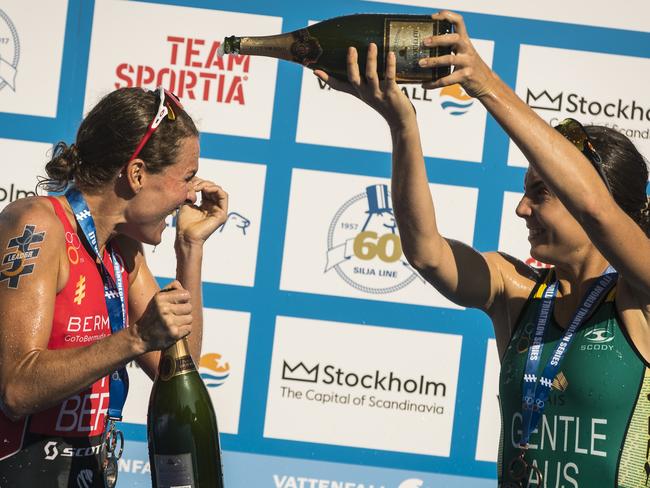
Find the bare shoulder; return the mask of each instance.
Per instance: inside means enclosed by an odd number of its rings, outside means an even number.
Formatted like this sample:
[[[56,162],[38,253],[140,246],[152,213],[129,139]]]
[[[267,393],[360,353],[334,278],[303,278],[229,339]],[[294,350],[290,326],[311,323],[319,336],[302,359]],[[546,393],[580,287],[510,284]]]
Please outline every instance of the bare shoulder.
[[[650,362],[650,298],[641,296],[635,287],[631,286],[624,278],[619,277],[616,296],[616,307],[628,335],[638,351],[648,364]]]
[[[15,234],[19,237],[16,232],[21,231],[25,234],[24,238],[27,238],[30,233],[33,234],[32,241],[39,239],[38,234],[44,232],[62,237],[64,236],[64,228],[54,211],[51,203],[45,197],[29,197],[14,201],[6,207],[0,214],[0,234],[4,240]],[[63,247],[64,239],[55,240]]]
[[[491,267],[498,272],[501,277],[503,286],[503,295],[505,299],[523,296],[527,298],[535,284],[542,276],[540,270],[532,267],[520,260],[504,252],[490,252],[485,254],[485,257]]]

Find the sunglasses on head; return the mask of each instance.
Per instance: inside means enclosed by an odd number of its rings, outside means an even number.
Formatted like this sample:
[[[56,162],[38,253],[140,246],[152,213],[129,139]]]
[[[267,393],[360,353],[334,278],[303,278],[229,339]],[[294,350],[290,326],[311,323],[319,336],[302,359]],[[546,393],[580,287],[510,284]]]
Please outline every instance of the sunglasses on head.
[[[567,118],[560,122],[555,128],[559,132],[587,157],[597,171],[611,195],[612,190],[602,167],[602,159],[596,150],[583,125],[575,119]]]
[[[154,118],[148,126],[146,132],[133,153],[129,160],[129,162],[135,159],[139,154],[147,142],[166,116],[171,120],[176,120],[176,115],[174,110],[168,100],[170,100],[180,109],[184,109],[178,98],[174,94],[160,86],[155,90],[158,92],[160,99],[158,110]]]

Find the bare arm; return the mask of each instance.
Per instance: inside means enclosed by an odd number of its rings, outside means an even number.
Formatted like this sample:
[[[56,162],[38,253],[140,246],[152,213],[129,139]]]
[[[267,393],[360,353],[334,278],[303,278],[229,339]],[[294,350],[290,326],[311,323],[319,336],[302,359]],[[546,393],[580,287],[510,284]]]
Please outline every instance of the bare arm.
[[[189,295],[178,286],[165,294],[159,294],[149,302],[137,327],[129,327],[89,345],[76,348],[48,350],[48,344],[51,333],[56,294],[66,286],[69,271],[63,227],[54,214],[49,202],[39,198],[15,202],[0,215],[0,249],[11,251],[15,238],[24,234],[32,225],[34,233],[39,235],[38,242],[33,238],[30,247],[38,249],[38,255],[20,263],[26,266],[33,265],[29,273],[25,271],[10,286],[8,280],[0,281],[0,406],[9,417],[15,419],[50,407],[79,392],[142,354],[171,344],[186,334],[191,326]],[[11,268],[2,267],[3,274],[12,273]]]
[[[49,407],[81,391],[94,382],[107,375],[144,351],[144,343],[129,330],[124,330],[90,345],[78,348],[47,350],[51,330],[56,292],[67,282],[68,268],[63,228],[46,201],[39,199],[15,202],[0,215],[0,248],[5,256],[20,250],[13,246],[15,239],[25,235],[25,231],[33,226],[34,237],[24,250],[32,251],[32,259],[23,259],[17,256],[18,266],[2,266],[3,275],[15,273],[13,280],[3,279],[0,283],[0,405],[9,417],[15,419]]]
[[[221,187],[209,181],[195,178],[194,183],[194,191],[201,192],[202,200],[200,205],[185,205],[180,209],[177,221],[177,234],[175,244],[177,263],[177,279],[180,283],[190,294],[192,306],[192,332],[188,337],[191,353],[198,365],[201,353],[203,326],[202,285],[201,273],[204,243],[217,228],[224,223],[228,212],[228,195]]]
[[[483,63],[471,44],[462,17],[450,12],[442,12],[432,17],[438,19],[447,19],[456,26],[456,34],[432,38],[430,45],[451,45],[455,55],[432,58],[424,62],[428,66],[453,64],[455,68],[452,74],[426,87],[435,88],[460,83],[469,94],[479,99],[523,152],[528,160],[551,190],[578,221],[601,253],[621,274],[630,284],[644,303],[650,302],[650,263],[647,258],[650,253],[650,242],[639,226],[617,205],[588,159],[557,131],[552,128],[531,109],[493,72]]]
[[[377,47],[372,43],[368,49],[367,68],[364,78],[359,73],[356,50],[351,47],[348,53],[348,84],[339,81],[320,71],[315,73],[334,88],[357,96],[382,115],[389,125],[393,144],[392,163],[392,198],[395,215],[405,256],[412,265],[435,287],[450,300],[463,306],[474,307],[489,312],[496,296],[504,291],[498,265],[501,261],[496,254],[485,256],[465,244],[444,238],[439,232],[422,152],[419,130],[414,109],[395,81],[395,59],[391,52],[388,58],[386,75],[384,81],[379,81],[376,70]]]

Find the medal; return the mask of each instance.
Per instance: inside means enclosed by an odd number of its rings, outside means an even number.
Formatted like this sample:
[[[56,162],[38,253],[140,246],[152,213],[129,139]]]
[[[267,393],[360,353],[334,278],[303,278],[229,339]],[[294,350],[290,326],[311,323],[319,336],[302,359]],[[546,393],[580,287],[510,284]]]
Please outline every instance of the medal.
[[[100,452],[100,466],[104,481],[105,488],[115,488],[118,474],[118,461],[122,456],[124,445],[124,439],[122,431],[117,429],[114,420],[107,417],[106,424],[102,440]]]
[[[543,486],[543,477],[541,472],[537,466],[533,464],[529,464],[525,459],[525,449],[522,448],[519,452],[508,464],[508,477],[516,482],[509,482],[504,485],[504,488],[508,488],[523,487],[528,485],[527,480],[530,472],[535,473],[536,482],[537,486]]]

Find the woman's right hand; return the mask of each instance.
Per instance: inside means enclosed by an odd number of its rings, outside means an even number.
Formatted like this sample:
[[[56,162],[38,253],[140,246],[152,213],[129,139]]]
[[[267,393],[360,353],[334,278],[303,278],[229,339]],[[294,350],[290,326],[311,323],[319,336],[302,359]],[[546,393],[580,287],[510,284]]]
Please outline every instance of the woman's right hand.
[[[165,349],[190,333],[192,326],[192,306],[190,293],[182,287],[180,283],[175,280],[154,295],[147,306],[145,311],[135,326],[137,334],[144,345],[146,351]]]
[[[347,68],[348,82],[341,81],[321,70],[314,70],[315,75],[335,90],[342,91],[356,96],[378,112],[388,123],[392,127],[405,126],[415,122],[415,112],[414,108],[409,100],[396,83],[396,59],[394,53],[389,52],[386,62],[386,69],[384,79],[380,80],[377,71],[377,54],[378,50],[376,44],[372,43],[368,45],[365,76],[361,75],[358,63],[358,54],[356,49],[352,47],[348,48],[347,57]]]
[[[478,54],[471,42],[463,19],[461,15],[448,11],[442,11],[432,15],[433,20],[446,20],[454,26],[454,33],[428,37],[423,40],[423,44],[428,47],[450,47],[453,54],[429,58],[424,58],[419,61],[420,66],[428,68],[452,66],[454,71],[450,74],[434,82],[423,83],[423,88],[434,89],[459,83],[470,97],[480,98],[491,93],[496,74],[491,70]]]

